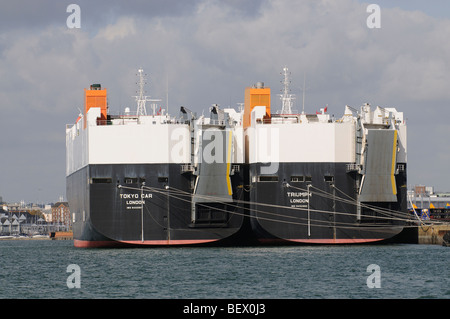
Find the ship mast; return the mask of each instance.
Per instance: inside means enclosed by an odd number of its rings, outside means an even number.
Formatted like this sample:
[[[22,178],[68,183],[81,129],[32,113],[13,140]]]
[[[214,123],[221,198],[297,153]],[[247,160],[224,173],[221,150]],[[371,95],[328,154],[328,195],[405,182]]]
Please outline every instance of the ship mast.
[[[135,96],[137,103],[137,116],[146,115],[147,115],[146,108],[146,103],[147,101],[151,102],[158,102],[162,100],[158,99],[151,99],[147,96],[144,95],[145,91],[144,89],[144,85],[146,84],[144,71],[141,67],[138,71],[139,81],[138,86],[139,84],[139,95]],[[153,115],[155,115],[155,111],[156,105],[155,103],[152,104],[153,111]]]
[[[295,99],[295,95],[294,94],[290,94],[290,73],[287,67],[285,66],[282,73],[279,74],[283,75],[283,80],[280,82],[284,85],[282,90],[283,94],[279,94],[282,102],[282,107],[281,114],[292,114],[293,99],[294,100]]]

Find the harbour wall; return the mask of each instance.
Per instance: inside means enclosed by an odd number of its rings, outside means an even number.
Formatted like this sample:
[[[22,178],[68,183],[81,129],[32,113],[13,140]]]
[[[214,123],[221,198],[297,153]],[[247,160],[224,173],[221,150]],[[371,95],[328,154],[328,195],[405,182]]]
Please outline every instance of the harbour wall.
[[[73,238],[73,232],[51,232],[49,237],[53,240],[72,240]]]
[[[444,235],[448,232],[450,232],[450,224],[447,224],[443,225],[428,225],[420,226],[418,229],[418,243],[421,244],[433,244],[442,245],[443,243],[443,239]]]

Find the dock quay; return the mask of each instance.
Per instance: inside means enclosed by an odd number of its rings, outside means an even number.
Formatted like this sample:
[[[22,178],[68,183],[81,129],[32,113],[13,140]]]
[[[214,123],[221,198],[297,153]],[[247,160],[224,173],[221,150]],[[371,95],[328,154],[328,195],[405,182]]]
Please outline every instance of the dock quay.
[[[14,235],[4,236],[0,236],[0,240],[73,240],[73,232],[67,231],[57,231],[53,232],[50,232],[46,234],[41,234],[32,236]]]
[[[423,225],[418,228],[418,244],[431,244],[442,245],[444,241],[444,236],[448,233],[450,233],[450,224],[435,224]]]
[[[73,232],[51,232],[49,237],[53,240],[73,240]]]

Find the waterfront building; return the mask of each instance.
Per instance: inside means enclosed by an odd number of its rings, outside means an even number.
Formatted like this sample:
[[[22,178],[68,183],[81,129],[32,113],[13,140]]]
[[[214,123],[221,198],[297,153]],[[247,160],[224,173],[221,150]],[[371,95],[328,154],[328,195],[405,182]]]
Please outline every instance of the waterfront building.
[[[52,213],[52,223],[62,225],[68,228],[71,228],[72,222],[71,223],[70,212],[68,202],[58,202],[53,205],[51,209]]]

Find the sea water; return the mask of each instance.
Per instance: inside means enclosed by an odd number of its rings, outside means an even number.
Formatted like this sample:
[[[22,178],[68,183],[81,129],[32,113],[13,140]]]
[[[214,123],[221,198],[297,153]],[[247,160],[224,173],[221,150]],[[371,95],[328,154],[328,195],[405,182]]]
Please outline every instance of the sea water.
[[[90,249],[75,248],[72,241],[36,240],[0,240],[0,291],[2,298],[29,299],[51,299],[55,298],[76,299],[95,298],[208,299],[214,298],[227,299],[300,299],[335,298],[362,299],[393,298],[398,299],[425,298],[450,299],[450,248],[436,245],[397,244],[393,245],[238,247],[214,247]]]

